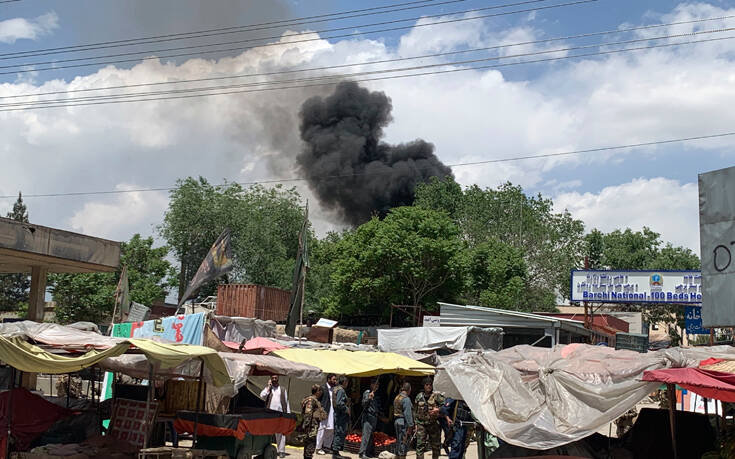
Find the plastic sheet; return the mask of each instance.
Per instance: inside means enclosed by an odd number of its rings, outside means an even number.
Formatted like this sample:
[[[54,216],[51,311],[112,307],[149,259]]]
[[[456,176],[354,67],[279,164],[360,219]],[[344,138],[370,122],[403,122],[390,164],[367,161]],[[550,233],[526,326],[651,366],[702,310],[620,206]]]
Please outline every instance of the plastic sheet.
[[[700,361],[709,357],[735,358],[735,349],[727,346],[691,349],[675,348],[641,354],[634,352],[581,344],[572,344],[551,349],[526,346],[517,346],[498,352],[465,352],[443,359],[435,378],[435,388],[450,396],[463,399],[486,430],[514,445],[534,449],[550,449],[582,439],[620,416],[658,388],[661,384],[641,381],[644,371],[670,367],[696,367]]]

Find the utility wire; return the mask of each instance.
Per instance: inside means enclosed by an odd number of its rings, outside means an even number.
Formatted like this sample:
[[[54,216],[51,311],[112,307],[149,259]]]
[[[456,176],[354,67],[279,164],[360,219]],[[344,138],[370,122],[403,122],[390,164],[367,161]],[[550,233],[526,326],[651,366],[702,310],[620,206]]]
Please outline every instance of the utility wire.
[[[35,101],[4,103],[0,103],[0,107],[23,106],[32,106],[95,100],[108,100],[129,98],[141,96],[148,96],[170,94],[177,94],[248,87],[253,87],[338,79],[348,79],[359,76],[401,72],[458,65],[464,65],[495,60],[508,59],[589,49],[605,46],[623,45],[660,40],[734,31],[735,28],[719,29],[636,39],[598,44],[587,45],[516,54],[442,63],[428,64],[417,66],[359,72],[347,74],[336,74],[285,80],[275,80],[237,84],[156,91],[93,96],[61,99],[54,99]]]
[[[460,167],[492,164],[537,159],[578,155],[606,151],[614,151],[627,149],[670,144],[735,136],[735,131],[721,133],[652,141],[613,146],[600,147],[552,153],[519,156],[468,162],[461,162],[446,165],[451,168]],[[269,179],[247,182],[229,182],[214,186],[221,186],[231,184],[237,184],[243,186],[249,186],[261,184],[271,184],[306,181],[317,181],[364,176],[383,175],[388,172],[376,172],[372,173],[360,173],[318,176],[312,178],[296,177],[281,179]],[[24,194],[23,198],[61,197],[120,194],[140,192],[169,191],[176,189],[175,185],[165,187],[131,189],[125,190],[110,190],[36,194]],[[0,199],[12,199],[17,195],[3,195]]]
[[[178,95],[159,97],[130,98],[119,100],[104,100],[116,96],[99,96],[88,98],[92,102],[67,103],[67,100],[49,101],[47,105],[0,109],[0,112],[7,112],[51,108],[61,108],[97,105],[180,99],[186,99],[198,97],[251,93],[289,89],[295,89],[335,85],[344,79],[343,75],[331,77],[319,77],[325,79],[331,79],[332,81],[311,84],[276,87],[270,87],[254,89],[239,89],[214,93]],[[733,39],[735,36],[726,36],[728,37],[713,38],[680,42],[603,51],[592,53],[586,53],[568,56],[554,57],[517,62],[489,65],[467,67],[402,75],[384,76],[351,80],[356,82],[381,81],[411,77],[455,73],[474,70],[481,70],[493,68],[499,68],[527,64],[599,56],[651,49],[661,48],[700,43],[714,42]],[[51,105],[54,101],[59,103]],[[232,85],[236,87],[244,85]],[[450,64],[440,64],[445,66]],[[537,52],[541,54],[545,52]]]
[[[735,18],[735,15],[724,16],[635,27],[594,32],[529,41],[508,44],[454,51],[399,58],[378,60],[336,65],[257,73],[228,75],[191,79],[132,84],[68,90],[0,96],[0,100],[4,99],[78,93],[86,92],[133,88],[149,86],[168,85],[199,82],[268,76],[334,69],[405,61],[484,51],[495,50],[510,47],[547,43],[557,41],[568,40],[651,29],[723,20]]]
[[[435,2],[435,0],[422,0],[412,2],[355,10],[339,13],[333,13],[294,19],[239,26],[217,28],[200,31],[179,33],[155,36],[102,42],[83,45],[75,45],[63,47],[24,51],[0,54],[0,60],[86,51],[164,42],[248,32],[331,21],[336,21],[358,17],[398,12],[407,10],[425,8],[464,2],[468,0],[447,0],[426,5],[397,8],[404,5],[413,5],[419,3]],[[371,11],[371,12],[338,17],[331,17],[360,12]],[[387,8],[395,8],[385,11],[374,11]],[[321,19],[311,20],[317,18]]]
[[[439,21],[426,24],[415,24],[368,31],[282,42],[267,43],[258,45],[233,47],[214,50],[180,53],[156,56],[148,56],[131,59],[124,59],[99,62],[94,62],[66,65],[56,65],[61,63],[119,56],[144,54],[164,50],[124,53],[113,55],[69,59],[65,60],[19,64],[7,66],[0,66],[0,69],[20,67],[30,67],[30,68],[1,72],[0,75],[34,72],[59,70],[73,68],[135,62],[197,55],[222,53],[274,46],[283,46],[301,43],[356,36],[370,35],[378,33],[455,23],[529,12],[596,2],[600,0],[577,0],[569,2],[558,4],[476,16]],[[279,39],[283,37],[276,36],[230,42],[228,43],[241,43],[256,40]],[[214,44],[189,47],[171,48],[167,50],[200,48]],[[296,34],[288,36],[305,35],[315,35],[326,30]],[[33,68],[34,65],[45,65],[54,63],[53,67]],[[388,21],[382,24],[408,21],[413,19]],[[547,0],[531,0],[515,4],[522,4]],[[354,29],[354,27],[350,27],[327,30],[339,30]],[[487,8],[499,8],[509,6],[504,5]],[[449,13],[438,16],[446,16],[458,13]],[[227,43],[218,43],[222,45]]]

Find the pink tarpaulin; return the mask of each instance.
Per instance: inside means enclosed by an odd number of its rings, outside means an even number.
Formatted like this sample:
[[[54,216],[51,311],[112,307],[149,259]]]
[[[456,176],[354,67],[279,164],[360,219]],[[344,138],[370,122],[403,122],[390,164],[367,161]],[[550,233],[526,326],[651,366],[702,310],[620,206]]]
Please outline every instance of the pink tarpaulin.
[[[275,350],[286,349],[286,347],[278,343],[263,337],[255,337],[245,342],[245,344],[242,349],[242,353],[255,354],[267,354]],[[238,351],[240,350],[240,343],[237,343],[229,341],[222,341],[229,348]]]
[[[704,397],[727,402],[735,402],[735,374],[726,373],[698,368],[671,368],[644,372],[642,380],[652,382],[659,382],[669,384],[676,384],[683,388],[691,391]]]

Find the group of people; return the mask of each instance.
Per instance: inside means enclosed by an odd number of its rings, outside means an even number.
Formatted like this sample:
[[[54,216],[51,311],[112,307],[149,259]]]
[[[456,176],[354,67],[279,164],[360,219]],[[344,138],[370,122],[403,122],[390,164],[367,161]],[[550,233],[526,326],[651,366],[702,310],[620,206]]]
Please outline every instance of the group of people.
[[[393,403],[393,415],[396,434],[396,459],[405,459],[407,451],[415,436],[417,459],[423,459],[426,452],[431,450],[432,459],[439,459],[442,446],[446,449],[450,459],[462,459],[471,435],[468,428],[473,424],[469,410],[463,401],[447,398],[433,390],[433,381],[427,377],[423,382],[423,390],[411,402],[411,384],[405,381]],[[312,386],[310,395],[303,399],[301,406],[303,420],[299,428],[304,444],[304,459],[310,459],[315,455],[326,455],[328,450],[334,459],[345,458],[341,454],[350,425],[351,413],[350,401],[346,391],[349,381],[345,375],[328,374],[326,384]],[[362,412],[362,437],[359,452],[360,459],[370,459],[373,455],[373,435],[377,426],[380,410],[376,395],[380,386],[379,378],[372,378],[369,389],[364,391],[361,398]],[[261,393],[261,398],[265,399],[267,408],[290,413],[287,390],[280,386],[278,376],[272,376],[267,387]],[[277,434],[276,438],[279,457],[285,457],[285,436]],[[441,441],[442,432],[446,442]]]
[[[459,459],[463,457],[472,435],[471,429],[475,426],[470,411],[464,401],[445,397],[440,393],[433,391],[433,381],[428,377],[423,380],[423,391],[416,395],[413,405],[410,397],[412,389],[410,383],[404,383],[399,394],[394,400],[393,411],[397,442],[396,455],[399,459],[405,459],[406,453],[415,435],[417,459],[423,459],[426,452],[431,449],[432,459],[438,459],[443,445],[446,450],[450,459]],[[441,441],[442,432],[445,437],[445,443]]]

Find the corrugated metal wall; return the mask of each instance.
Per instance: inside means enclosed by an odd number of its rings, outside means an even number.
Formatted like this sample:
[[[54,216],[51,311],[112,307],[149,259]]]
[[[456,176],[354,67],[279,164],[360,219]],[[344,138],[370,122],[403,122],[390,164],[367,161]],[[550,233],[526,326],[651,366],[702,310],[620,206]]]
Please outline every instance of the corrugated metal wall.
[[[285,321],[288,313],[290,297],[290,292],[282,289],[246,284],[226,284],[218,286],[217,303],[217,314],[233,317],[244,317],[281,322]]]

